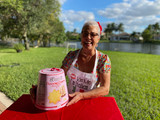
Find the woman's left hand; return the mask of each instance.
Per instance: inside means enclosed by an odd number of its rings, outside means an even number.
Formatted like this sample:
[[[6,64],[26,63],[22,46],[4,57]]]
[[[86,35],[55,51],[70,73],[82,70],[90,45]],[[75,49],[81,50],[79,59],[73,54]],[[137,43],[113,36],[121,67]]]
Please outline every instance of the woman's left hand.
[[[80,92],[76,92],[72,94],[69,94],[69,97],[72,97],[72,100],[66,105],[68,106],[73,104],[84,98],[83,95],[84,94]]]

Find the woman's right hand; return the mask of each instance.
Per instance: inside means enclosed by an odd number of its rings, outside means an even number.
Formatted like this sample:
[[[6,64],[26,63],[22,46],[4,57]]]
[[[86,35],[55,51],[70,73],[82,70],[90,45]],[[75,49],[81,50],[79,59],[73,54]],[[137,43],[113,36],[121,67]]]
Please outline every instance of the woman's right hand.
[[[30,95],[33,102],[34,104],[36,100],[37,87],[37,85],[32,85],[32,88],[30,88]]]

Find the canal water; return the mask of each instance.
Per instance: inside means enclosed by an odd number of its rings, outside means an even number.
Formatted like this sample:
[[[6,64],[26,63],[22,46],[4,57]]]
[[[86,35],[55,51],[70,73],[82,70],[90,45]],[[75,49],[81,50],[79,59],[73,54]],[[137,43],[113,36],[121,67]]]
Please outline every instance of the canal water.
[[[135,43],[109,43],[103,42],[105,43],[99,43],[97,49],[99,50],[103,50],[116,51],[131,52],[138,53],[142,53],[153,54],[160,55],[160,44],[149,44],[145,43],[147,44]],[[77,48],[81,48],[82,46],[81,47],[81,42],[68,42],[71,43],[75,43],[77,44]],[[71,47],[73,47],[72,45]]]

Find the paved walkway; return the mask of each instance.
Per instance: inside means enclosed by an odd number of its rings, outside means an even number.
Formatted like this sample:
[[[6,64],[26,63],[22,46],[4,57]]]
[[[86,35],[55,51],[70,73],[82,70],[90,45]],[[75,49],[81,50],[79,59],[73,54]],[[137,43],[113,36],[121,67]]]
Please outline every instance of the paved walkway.
[[[6,109],[6,105],[5,107],[4,104],[0,102],[0,114]]]
[[[1,92],[0,93],[0,114],[6,109],[13,103],[13,101],[9,99],[6,95]]]

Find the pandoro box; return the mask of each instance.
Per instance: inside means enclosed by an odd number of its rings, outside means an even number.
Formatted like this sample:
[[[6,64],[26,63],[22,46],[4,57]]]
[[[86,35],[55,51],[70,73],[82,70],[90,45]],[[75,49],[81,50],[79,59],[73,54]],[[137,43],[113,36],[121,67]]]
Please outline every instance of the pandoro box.
[[[64,70],[60,68],[47,68],[39,71],[39,77],[37,86],[37,90],[35,106],[40,109],[45,110],[56,110],[63,107],[67,104],[69,99],[68,96],[68,92]]]

